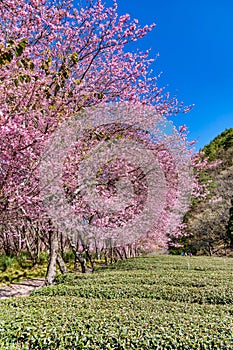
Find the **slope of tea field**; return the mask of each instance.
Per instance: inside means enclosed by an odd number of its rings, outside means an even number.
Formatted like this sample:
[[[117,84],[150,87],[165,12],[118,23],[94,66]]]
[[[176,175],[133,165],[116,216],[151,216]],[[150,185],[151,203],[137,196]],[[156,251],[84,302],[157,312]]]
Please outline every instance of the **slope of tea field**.
[[[140,349],[233,349],[233,259],[227,258],[164,256],[149,256],[134,259],[129,259],[107,268],[100,269],[92,275],[70,274],[58,278],[55,286],[38,289],[29,297],[7,299],[0,302],[0,350],[27,349],[85,349],[96,350],[117,349],[121,350]]]

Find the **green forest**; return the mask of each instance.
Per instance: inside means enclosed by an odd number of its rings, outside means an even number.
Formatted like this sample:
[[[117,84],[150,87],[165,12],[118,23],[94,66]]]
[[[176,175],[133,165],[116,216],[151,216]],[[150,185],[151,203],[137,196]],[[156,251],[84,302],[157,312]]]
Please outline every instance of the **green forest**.
[[[206,199],[202,200],[194,200],[190,209],[185,215],[184,219],[188,236],[179,240],[187,251],[191,251],[193,254],[224,255],[233,256],[232,252],[233,242],[233,226],[232,222],[233,218],[233,209],[232,205],[233,201],[233,128],[229,128],[220,134],[200,151],[204,153],[203,157],[209,157],[209,164],[219,160],[218,166],[204,171],[200,174],[201,181],[205,183],[209,182],[209,193]],[[171,252],[180,253],[183,248],[175,249],[171,248]]]

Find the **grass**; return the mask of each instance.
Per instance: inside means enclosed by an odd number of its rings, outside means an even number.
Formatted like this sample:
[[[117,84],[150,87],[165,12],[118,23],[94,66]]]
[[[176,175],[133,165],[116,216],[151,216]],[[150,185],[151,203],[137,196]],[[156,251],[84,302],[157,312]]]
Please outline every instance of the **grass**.
[[[166,256],[148,256],[120,262],[107,268],[100,268],[93,274],[84,275],[80,274],[68,274],[64,276],[58,276],[55,286],[38,289],[28,298],[14,298],[9,300],[0,301],[0,349],[31,349],[104,349],[118,349],[122,350],[139,349],[233,349],[233,259],[225,258]]]

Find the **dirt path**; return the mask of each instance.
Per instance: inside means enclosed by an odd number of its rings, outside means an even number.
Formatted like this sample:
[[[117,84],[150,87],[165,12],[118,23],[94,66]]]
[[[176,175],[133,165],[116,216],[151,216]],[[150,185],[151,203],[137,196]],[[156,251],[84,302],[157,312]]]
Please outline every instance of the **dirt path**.
[[[0,299],[2,299],[15,296],[27,296],[35,289],[44,285],[45,279],[40,278],[42,279],[36,278],[38,279],[27,279],[21,282],[15,283],[13,283],[8,286],[9,285],[4,285],[0,286]]]

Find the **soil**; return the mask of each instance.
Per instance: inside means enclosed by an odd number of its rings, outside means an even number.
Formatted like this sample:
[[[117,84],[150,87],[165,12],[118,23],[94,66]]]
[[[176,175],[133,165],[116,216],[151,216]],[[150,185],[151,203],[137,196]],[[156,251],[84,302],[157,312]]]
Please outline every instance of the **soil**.
[[[38,279],[27,279],[21,282],[15,283],[13,283],[9,285],[1,285],[0,288],[0,299],[4,299],[9,297],[20,296],[27,296],[35,289],[43,286],[45,282],[45,279],[41,278],[36,278]]]

